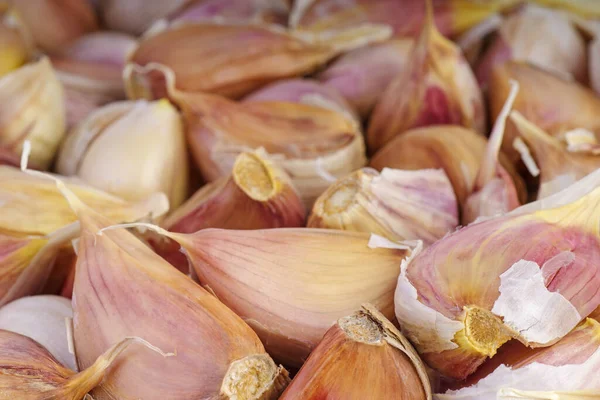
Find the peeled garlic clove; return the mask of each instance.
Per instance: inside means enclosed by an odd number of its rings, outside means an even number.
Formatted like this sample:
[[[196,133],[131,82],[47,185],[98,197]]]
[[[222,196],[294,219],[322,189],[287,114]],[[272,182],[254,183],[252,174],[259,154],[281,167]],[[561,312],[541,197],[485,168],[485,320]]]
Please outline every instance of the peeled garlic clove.
[[[341,53],[370,43],[387,39],[390,34],[389,28],[375,26],[359,27],[335,34],[325,35],[308,31],[288,31],[279,26],[262,25],[216,24],[206,23],[173,24],[144,38],[130,57],[131,65],[125,71],[126,87],[130,98],[159,98],[165,96],[165,84],[162,75],[165,70],[175,74],[177,88],[186,92],[210,92],[234,98],[240,97],[266,84],[280,79],[306,75]]]
[[[372,154],[396,136],[412,128],[434,125],[452,124],[465,126],[481,133],[485,132],[485,115],[482,95],[471,69],[457,46],[439,33],[434,24],[430,0],[428,0],[425,24],[411,51],[406,68],[390,83],[377,102],[370,120],[367,133],[367,145]]]
[[[344,114],[349,118],[354,119],[360,125],[360,119],[353,108],[338,91],[319,82],[307,79],[290,79],[279,81],[268,85],[250,94],[242,99],[243,102],[254,101],[279,101],[306,104],[336,111]]]
[[[414,43],[413,39],[397,39],[363,47],[342,55],[323,72],[317,78],[327,86],[335,89],[357,110],[361,117],[366,118],[370,113],[380,96],[392,81],[405,67],[409,58],[410,51]]]
[[[562,76],[574,78],[583,83],[587,80],[587,58],[584,38],[580,35],[566,14],[532,5],[528,5],[519,12],[509,16],[501,24],[498,35],[485,53],[476,69],[476,74],[479,82],[486,86],[495,65],[501,64],[508,60],[513,60],[527,62]],[[550,42],[553,46],[546,46]]]
[[[517,82],[511,82],[511,90],[502,110],[494,125],[488,141],[485,153],[474,184],[473,191],[467,199],[463,210],[462,221],[463,225],[467,225],[480,217],[489,217],[503,214],[516,208],[520,205],[519,194],[511,175],[499,164],[500,148],[502,144],[506,121],[519,89]]]
[[[288,366],[300,366],[330,326],[340,317],[351,313],[365,302],[371,302],[388,317],[393,317],[393,293],[401,261],[411,248],[407,245],[396,244],[376,235],[370,242],[370,234],[324,229],[281,228],[261,230],[248,230],[204,229],[192,234],[185,234],[162,231],[161,233],[181,244],[201,283],[209,287],[218,298],[246,321],[258,333],[270,355]]]
[[[16,168],[5,166],[0,166],[0,229],[0,233],[20,237],[26,235],[47,235],[77,220],[68,203],[60,193],[52,181],[38,176],[33,176]],[[169,207],[168,198],[162,193],[154,193],[138,203],[128,202],[122,199],[93,188],[77,179],[64,178],[68,188],[75,193],[87,205],[101,212],[116,223],[134,221],[147,217],[155,218],[165,214]]]
[[[14,9],[9,8],[7,4],[0,4],[0,77],[18,68],[23,65],[30,59],[32,51],[32,45],[29,34],[17,13]]]
[[[65,176],[75,175],[91,185],[129,200],[138,201],[156,192],[165,192],[173,209],[182,203],[187,193],[188,166],[182,122],[179,113],[166,99],[154,102],[140,101],[127,101],[112,103],[97,110],[91,114],[69,134],[60,151],[57,163],[57,171]]]
[[[448,377],[463,379],[472,373],[489,357],[493,357],[501,346],[512,337],[531,347],[544,347],[552,345],[569,333],[576,325],[600,305],[600,293],[596,292],[600,281],[597,256],[600,251],[599,229],[597,204],[600,194],[600,171],[596,171],[563,191],[541,201],[525,205],[503,216],[472,224],[445,237],[403,263],[396,293],[396,315],[405,333],[429,365]]]
[[[175,12],[185,5],[190,0],[175,0],[163,2],[149,2],[145,0],[98,0],[100,12],[104,23],[111,30],[126,32],[135,35],[140,35],[150,28],[154,22]]]
[[[167,217],[160,225],[172,232],[192,233],[202,229],[211,228],[238,229],[263,229],[285,227],[304,227],[305,209],[287,174],[259,153],[248,153],[244,152],[237,157],[230,176],[221,178],[204,186],[182,205]],[[179,245],[168,239],[166,240],[153,240],[153,246],[159,254],[183,271],[187,271],[188,265],[185,255],[181,253]]]
[[[79,218],[81,225],[73,298],[75,348],[80,369],[89,367],[99,355],[123,337],[139,335],[160,348],[175,352],[175,357],[163,358],[145,351],[130,351],[119,363],[118,373],[108,375],[94,392],[94,398],[99,400],[119,398],[139,398],[173,400],[182,398],[275,399],[287,384],[287,372],[276,365],[265,351],[259,339],[249,326],[215,297],[174,268],[133,235],[124,229],[102,229],[112,224],[109,220],[84,205],[67,189],[61,188],[62,192],[69,200]]]
[[[77,370],[75,355],[69,352],[68,338],[65,320],[73,316],[70,300],[63,297],[51,295],[40,295],[21,298],[7,304],[0,308],[0,329],[11,331],[31,338],[46,348],[58,362],[72,370]]]
[[[52,64],[65,88],[67,119],[67,124],[70,128],[87,116],[90,112],[104,104],[125,98],[125,94],[122,76],[122,72],[126,62],[126,56],[136,46],[136,39],[130,35],[114,32],[95,32],[79,38],[51,56]]]
[[[131,337],[124,339],[110,348],[103,354],[88,368],[78,373],[60,364],[46,348],[28,337],[10,331],[0,330],[0,391],[5,398],[24,400],[53,399],[72,400],[80,400],[104,379],[121,368],[115,368],[109,372],[109,367],[123,359],[122,353],[135,343],[139,343],[149,348],[142,350],[149,353],[149,349],[156,352],[163,356],[169,356],[142,339],[137,337]]]
[[[84,34],[98,29],[98,23],[93,8],[87,0],[31,0],[27,1],[11,0],[12,6],[16,9],[31,33],[36,44],[45,51],[53,51]]]
[[[419,0],[407,0],[400,2],[389,0],[356,0],[349,4],[339,2],[335,0],[301,0],[295,2],[290,18],[290,26],[306,28],[325,31],[335,29],[341,29],[362,24],[383,24],[391,26],[394,30],[394,36],[417,36],[425,18],[421,7],[423,2]],[[514,0],[494,0],[483,2],[474,2],[467,0],[434,0],[436,25],[444,35],[454,35],[464,31],[486,18],[490,14],[518,3]]]
[[[235,22],[276,23],[283,25],[287,25],[287,19],[290,8],[290,3],[286,0],[196,0],[185,6],[169,17],[170,21],[201,21],[205,20],[218,22],[229,21]]]
[[[482,376],[478,376],[477,382],[457,390],[450,390],[442,394],[436,394],[436,399],[445,400],[461,399],[466,400],[495,400],[499,398],[555,399],[575,399],[588,397],[577,397],[575,392],[571,394],[575,397],[560,397],[560,393],[583,390],[600,389],[600,385],[595,377],[600,366],[600,323],[588,317],[585,321],[554,345],[543,349],[531,350],[525,348],[521,345],[515,343],[510,350],[498,355],[499,360],[491,360],[497,368],[490,366],[490,371]],[[524,396],[510,397],[497,397],[501,393],[506,395],[517,392]],[[542,396],[541,392],[548,392],[545,397],[537,397]]]
[[[4,105],[0,111],[0,145],[18,156],[22,153],[23,141],[28,140],[32,142],[32,151],[30,157],[31,165],[37,168],[47,169],[52,161],[65,132],[65,113],[63,89],[48,59],[44,57],[39,60],[25,65],[5,75],[0,78],[0,103]]]
[[[513,108],[534,124],[552,136],[560,138],[568,131],[581,128],[586,129],[600,136],[600,121],[597,117],[600,112],[600,98],[592,91],[575,82],[565,80],[547,71],[531,65],[510,61],[493,69],[489,90],[490,95],[489,102],[491,116],[495,121],[510,90],[510,80],[515,80],[519,85],[520,89]],[[502,149],[505,154],[514,162],[519,161],[519,153],[513,149],[513,143],[518,134],[513,123],[509,122],[506,127]]]
[[[410,170],[431,169],[443,169],[452,184],[457,200],[464,209],[468,196],[472,193],[487,145],[485,138],[474,131],[456,126],[434,126],[432,127],[414,129],[393,139],[373,156],[370,162],[370,166],[378,170],[388,167],[389,168]],[[501,153],[500,162],[504,170],[508,171],[519,193],[519,198],[523,201],[526,195],[524,184],[521,179]]]
[[[407,171],[384,168],[381,174],[371,168],[363,168],[334,183],[315,201],[307,227],[335,229],[372,233],[397,241],[419,239],[428,245],[439,239],[458,226],[458,206],[452,186],[443,170],[427,170]]]
[[[253,101],[238,103],[219,96],[199,93],[190,94],[173,89],[170,95],[181,109],[186,124],[188,144],[203,176],[209,182],[229,173],[238,154],[244,151],[262,148],[275,163],[289,174],[305,205],[311,208],[313,201],[331,184],[331,177],[342,176],[365,165],[364,143],[358,124],[346,114],[319,106],[277,101]]]
[[[538,191],[537,198],[542,199],[562,190],[600,167],[600,157],[592,153],[583,153],[569,152],[564,144],[556,138],[551,136],[529,121],[521,114],[515,111],[511,115],[511,119],[523,139],[532,152],[540,171],[540,186]]]
[[[340,318],[325,334],[323,338],[279,400],[304,400],[324,398],[355,400],[364,399],[419,400],[431,399],[431,387],[424,367],[417,354],[408,341],[392,324],[372,306],[364,305],[361,310],[350,316]]]

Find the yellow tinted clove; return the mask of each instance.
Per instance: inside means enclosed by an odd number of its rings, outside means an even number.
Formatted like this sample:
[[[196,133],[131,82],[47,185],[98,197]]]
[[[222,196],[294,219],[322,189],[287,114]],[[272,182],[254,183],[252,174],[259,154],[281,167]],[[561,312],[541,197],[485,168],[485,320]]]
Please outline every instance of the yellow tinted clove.
[[[30,34],[16,11],[8,6],[8,4],[2,3],[0,7],[0,77],[18,68],[26,63],[32,57],[32,46]]]

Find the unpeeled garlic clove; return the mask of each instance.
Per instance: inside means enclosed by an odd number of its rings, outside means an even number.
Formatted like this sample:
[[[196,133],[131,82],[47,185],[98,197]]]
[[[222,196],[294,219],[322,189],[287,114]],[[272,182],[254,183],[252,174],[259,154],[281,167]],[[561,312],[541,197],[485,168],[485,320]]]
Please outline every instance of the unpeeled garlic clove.
[[[31,33],[36,44],[45,51],[53,51],[84,34],[98,29],[98,23],[93,8],[87,0],[9,0],[13,7],[17,10]]]
[[[527,62],[562,76],[573,78],[583,83],[587,82],[587,60],[586,47],[584,39],[573,25],[568,16],[560,12],[532,5],[527,5],[517,13],[509,16],[503,21],[499,29],[498,34],[479,62],[475,70],[479,83],[486,87],[494,66],[501,64],[509,60]],[[552,46],[544,45],[550,42]]]
[[[473,191],[476,178],[482,163],[482,159],[486,151],[487,144],[485,138],[474,131],[460,127],[447,125],[413,129],[395,138],[375,154],[370,162],[370,166],[378,170],[388,167],[389,168],[410,170],[429,169],[443,169],[451,182],[457,199],[463,211],[469,196]],[[507,159],[500,153],[500,163],[504,170],[510,174],[519,195],[520,200],[524,201],[526,194],[524,183]]]
[[[396,327],[372,306],[364,304],[361,310],[350,316],[341,318],[327,331],[319,344],[313,351],[292,382],[279,400],[313,400],[325,398],[353,400],[372,399],[409,400],[422,400],[431,399],[431,387],[424,367],[416,352]]]
[[[435,394],[437,400],[495,400],[499,398],[554,399],[575,399],[588,397],[577,397],[577,391],[581,391],[580,396],[585,395],[585,390],[600,389],[600,385],[595,377],[600,366],[600,322],[588,318],[554,345],[543,349],[530,350],[518,343],[507,344],[507,349],[489,362],[490,365],[484,364],[486,371],[478,373],[459,389],[447,391],[443,394]],[[507,395],[521,393],[518,397],[501,397],[500,394]]]
[[[448,377],[463,379],[474,372],[488,357],[493,357],[501,346],[512,337],[531,347],[544,347],[552,345],[569,333],[576,325],[600,305],[598,257],[600,246],[597,203],[600,199],[600,171],[596,171],[563,191],[543,200],[525,205],[503,216],[472,224],[447,236],[403,263],[396,292],[396,315],[405,333],[429,365]]]
[[[324,71],[317,78],[327,86],[336,89],[358,112],[362,118],[366,118],[374,107],[380,95],[390,83],[405,67],[409,58],[410,51],[414,43],[413,39],[397,39],[380,43],[369,45],[344,54],[335,61]]]
[[[570,152],[565,144],[556,138],[551,136],[529,121],[521,113],[514,111],[511,115],[511,119],[518,132],[532,151],[537,165],[539,166],[540,184],[537,195],[538,200],[547,197],[562,190],[600,167],[600,157],[592,152]],[[567,138],[571,134],[567,133]]]
[[[5,75],[0,78],[0,103],[4,105],[0,111],[0,146],[8,150],[16,156],[20,156],[24,141],[28,140],[32,142],[31,165],[37,168],[47,169],[52,161],[65,132],[65,110],[63,89],[48,59],[44,57],[36,61],[29,63]]]
[[[417,36],[425,18],[422,9],[423,2],[419,0],[407,0],[400,2],[392,0],[358,0],[348,4],[339,2],[335,0],[300,0],[295,2],[290,18],[290,26],[326,31],[334,29],[344,29],[348,27],[364,24],[382,24],[391,26],[394,30],[394,36]],[[460,33],[475,25],[492,13],[508,8],[518,3],[518,0],[494,0],[483,2],[474,2],[467,0],[434,0],[435,22],[443,34],[450,36]]]
[[[471,69],[457,46],[439,33],[434,25],[432,11],[431,0],[428,0],[425,23],[419,36],[416,40],[405,69],[390,83],[375,105],[369,124],[366,137],[369,151],[373,153],[395,137],[412,128],[434,125],[452,124],[465,126],[481,133],[485,132],[485,114],[482,95]]]
[[[181,118],[177,109],[164,99],[156,102],[138,101],[127,101],[111,103],[93,112],[69,134],[60,151],[57,163],[57,172],[68,176],[75,175],[91,185],[129,200],[138,201],[156,192],[164,192],[168,196],[171,207],[175,208],[183,202],[187,193],[188,168],[184,134]]]
[[[288,14],[290,10],[290,2],[287,0],[197,0],[191,2],[167,18],[171,21],[201,21],[206,20],[220,23],[226,21],[248,23],[248,22],[259,23],[276,23],[285,26],[287,23]]]
[[[67,126],[72,127],[87,116],[93,110],[107,103],[125,98],[125,94],[122,76],[122,72],[126,62],[126,55],[136,46],[136,39],[130,35],[114,32],[96,32],[82,36],[51,56],[51,60],[59,78],[65,89],[67,120]]]
[[[335,229],[372,233],[397,241],[418,239],[429,245],[453,230],[458,226],[458,206],[452,186],[443,170],[425,170],[407,171],[385,168],[381,173],[369,168],[363,168],[339,180],[330,186],[316,201],[308,221],[307,227]]]
[[[384,40],[389,37],[390,31],[387,27],[369,26],[356,28],[334,34],[325,35],[308,31],[289,31],[277,25],[254,25],[201,23],[191,23],[171,24],[144,37],[130,57],[131,64],[125,71],[126,89],[130,98],[160,98],[167,95],[163,75],[166,70],[176,76],[176,87],[185,92],[207,92],[238,98],[264,85],[280,79],[306,75],[341,53],[370,43]]]
[[[41,345],[28,337],[10,331],[0,330],[0,391],[5,398],[24,400],[55,399],[68,400],[80,400],[104,379],[120,369],[115,367],[109,372],[109,367],[123,359],[125,350],[132,351],[131,345],[138,342],[148,348],[143,350],[149,353],[149,349],[158,353],[164,357],[172,355],[162,352],[137,336],[124,339],[110,348],[86,369],[78,373],[62,365]]]
[[[15,168],[7,166],[0,166],[0,229],[0,233],[15,237],[48,235],[76,221],[76,216],[53,182],[45,178],[33,175]],[[67,187],[77,195],[84,203],[107,216],[116,223],[136,221],[147,217],[154,218],[160,217],[168,211],[169,207],[168,198],[162,193],[154,193],[137,203],[127,201],[94,188],[75,178],[64,178]]]
[[[237,157],[230,176],[221,178],[204,186],[163,221],[160,225],[171,232],[192,233],[202,229],[211,228],[238,229],[261,229],[304,226],[305,216],[305,209],[287,174],[258,152],[252,153],[243,152]],[[180,246],[172,241],[168,240],[153,240],[153,246],[160,255],[185,272],[189,265],[184,255],[180,251]]]
[[[221,301],[244,319],[256,331],[270,354],[285,365],[300,366],[327,330],[338,318],[350,314],[365,302],[371,302],[389,318],[393,317],[393,293],[399,271],[399,264],[412,247],[393,243],[384,238],[363,233],[322,229],[292,228],[252,230],[204,229],[192,234],[173,233],[158,229],[164,235],[178,242],[183,248],[201,283],[207,286]]]
[[[111,30],[124,32],[135,35],[140,35],[150,28],[154,22],[178,10],[191,0],[175,0],[163,2],[149,2],[145,0],[98,0],[98,5],[104,24]]]
[[[490,112],[492,119],[496,119],[510,90],[510,80],[515,80],[519,85],[520,89],[513,108],[534,124],[554,137],[562,138],[566,132],[581,128],[586,129],[600,136],[600,120],[596,117],[600,112],[600,98],[592,91],[575,82],[564,80],[549,72],[534,66],[523,63],[510,61],[494,68],[490,81],[489,96]],[[512,122],[507,122],[502,148],[503,152],[514,162],[519,161],[519,153],[513,149],[513,143],[518,134]]]
[[[543,6],[548,7],[554,8],[567,11],[571,13],[577,14],[587,18],[600,18],[600,9],[599,4],[595,2],[591,2],[587,0],[534,0],[534,2]]]
[[[74,354],[69,351],[69,339],[66,327],[66,319],[72,318],[72,312],[71,301],[63,297],[51,295],[40,295],[21,298],[5,305],[0,308],[0,329],[11,331],[30,338],[46,348],[59,363],[77,372],[77,366]]]
[[[289,380],[286,370],[276,365],[265,351],[259,339],[249,326],[214,296],[171,266],[132,234],[123,229],[103,229],[111,225],[111,221],[82,204],[70,191],[57,182],[79,218],[81,226],[73,296],[74,328],[74,340],[78,363],[81,369],[91,366],[95,359],[123,337],[139,335],[160,348],[175,352],[175,357],[164,358],[145,351],[132,350],[120,360],[118,370],[105,378],[93,394],[95,399],[136,398],[170,400],[186,398],[210,398],[264,400],[276,399]]]
[[[11,8],[6,4],[0,4],[0,77],[24,65],[32,57],[32,45],[29,33],[15,10]]]

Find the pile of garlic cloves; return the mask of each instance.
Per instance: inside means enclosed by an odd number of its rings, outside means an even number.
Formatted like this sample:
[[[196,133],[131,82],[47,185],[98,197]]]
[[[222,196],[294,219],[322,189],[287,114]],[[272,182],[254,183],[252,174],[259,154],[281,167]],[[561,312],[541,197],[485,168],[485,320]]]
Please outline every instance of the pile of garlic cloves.
[[[0,0],[0,399],[143,400],[217,399],[242,400],[419,400],[600,399],[600,41],[600,3],[583,0]]]

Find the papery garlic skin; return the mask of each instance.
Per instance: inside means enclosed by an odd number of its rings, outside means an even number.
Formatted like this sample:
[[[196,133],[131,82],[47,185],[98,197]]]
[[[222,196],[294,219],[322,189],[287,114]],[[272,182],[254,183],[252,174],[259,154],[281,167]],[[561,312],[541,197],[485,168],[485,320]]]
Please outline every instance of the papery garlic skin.
[[[144,0],[98,0],[100,13],[104,22],[109,29],[126,32],[135,35],[139,35],[145,32],[156,21],[179,9],[186,4],[190,2],[189,0],[176,0],[164,2],[154,2],[150,3]]]
[[[187,193],[187,184],[188,168],[183,128],[181,118],[177,110],[166,99],[154,102],[140,101],[128,101],[112,103],[97,110],[91,114],[71,132],[61,148],[57,163],[57,172],[68,176],[75,175],[91,185],[129,200],[137,201],[155,192],[165,192],[173,209],[182,203]]]
[[[56,151],[65,133],[65,110],[63,89],[48,59],[44,57],[25,65],[5,75],[0,78],[0,102],[4,105],[0,111],[0,145],[20,157],[25,139],[31,143],[30,163],[34,168],[47,169],[52,161]]]
[[[532,347],[545,347],[557,342],[600,304],[600,296],[595,289],[600,281],[600,274],[595,266],[600,253],[599,229],[594,213],[600,191],[597,187],[600,180],[600,174],[594,173],[570,188],[544,201],[525,205],[504,216],[472,224],[442,239],[403,264],[396,292],[396,314],[404,331],[416,346],[427,363],[445,375],[461,380],[470,374],[510,338],[515,338]]]
[[[369,168],[363,168],[348,176],[337,181],[316,200],[307,227],[336,229],[372,233],[397,241],[421,239],[427,246],[458,227],[458,206],[452,186],[443,170],[429,170],[407,171],[384,168],[381,174]]]
[[[19,299],[0,307],[0,329],[11,331],[29,337],[46,348],[62,365],[76,372],[77,368],[74,354],[69,352],[68,334],[65,320],[73,316],[70,300],[63,297],[51,295],[37,295]]]
[[[190,2],[168,18],[172,21],[201,21],[205,20],[217,22],[230,21],[237,22],[270,23],[277,23],[285,26],[290,8],[290,3],[286,0],[198,0]]]
[[[361,117],[366,118],[372,110],[381,94],[391,82],[405,67],[409,58],[411,49],[414,43],[413,39],[397,39],[370,45],[344,54],[335,61],[324,71],[318,75],[318,79],[327,86],[336,89],[358,112]]]
[[[431,399],[431,390],[427,374],[418,356],[410,344],[394,326],[371,306],[363,306],[362,310],[350,316],[339,319],[325,334],[323,338],[279,400],[312,400],[327,398],[360,400],[369,398],[376,399],[420,400]]]
[[[46,51],[53,51],[84,34],[98,29],[98,23],[93,9],[87,0],[8,0],[18,12],[30,31],[37,45]]]
[[[219,299],[244,319],[257,333],[272,356],[287,365],[300,366],[333,322],[343,315],[347,315],[365,302],[371,302],[388,317],[393,316],[393,293],[401,260],[405,257],[409,249],[406,245],[396,245],[392,248],[369,248],[369,234],[325,229],[283,228],[250,231],[215,229],[205,229],[190,235],[167,233],[169,237],[181,244],[202,284],[209,286]]]

